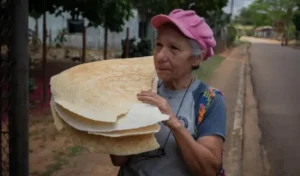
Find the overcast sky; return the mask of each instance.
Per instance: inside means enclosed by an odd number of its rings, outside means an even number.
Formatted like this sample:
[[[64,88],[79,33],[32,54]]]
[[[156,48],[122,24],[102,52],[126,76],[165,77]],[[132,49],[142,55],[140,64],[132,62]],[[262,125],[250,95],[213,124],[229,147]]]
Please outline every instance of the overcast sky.
[[[244,7],[246,7],[254,1],[255,0],[234,0],[232,1],[234,1],[234,8],[233,12],[235,16],[238,12],[239,14],[240,9]],[[222,9],[226,12],[229,13],[230,13],[231,2],[232,0],[231,0],[228,0],[228,3],[226,7]]]

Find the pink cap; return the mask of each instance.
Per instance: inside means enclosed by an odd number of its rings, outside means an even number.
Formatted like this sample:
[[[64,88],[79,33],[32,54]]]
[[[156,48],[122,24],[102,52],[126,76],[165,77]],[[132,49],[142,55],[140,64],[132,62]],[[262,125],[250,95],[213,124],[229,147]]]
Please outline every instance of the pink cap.
[[[206,51],[206,55],[204,58],[204,60],[214,55],[213,47],[217,46],[216,45],[216,42],[214,38],[213,31],[205,21],[204,18],[198,16],[193,10],[189,10],[175,9],[168,15],[164,15],[162,14],[154,16],[151,21],[152,25],[155,29],[157,29],[163,24],[168,23],[172,23],[176,25],[183,34],[187,37],[195,40],[199,44],[200,48],[201,49]]]

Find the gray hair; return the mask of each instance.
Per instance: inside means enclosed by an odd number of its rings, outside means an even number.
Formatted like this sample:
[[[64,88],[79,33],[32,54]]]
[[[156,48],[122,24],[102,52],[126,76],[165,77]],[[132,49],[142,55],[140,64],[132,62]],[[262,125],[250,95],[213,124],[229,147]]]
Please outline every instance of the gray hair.
[[[199,44],[195,41],[197,40],[191,39],[189,39],[189,42],[192,48],[192,56],[196,56],[197,57],[201,56],[202,52],[202,49],[201,51]],[[200,65],[196,65],[198,66],[194,66],[193,65],[192,70],[198,70],[200,67]]]
[[[197,40],[191,39],[189,39],[189,42],[192,48],[192,55],[194,56],[198,56],[196,57],[201,56],[202,52],[202,49],[201,51],[199,44],[195,41]]]

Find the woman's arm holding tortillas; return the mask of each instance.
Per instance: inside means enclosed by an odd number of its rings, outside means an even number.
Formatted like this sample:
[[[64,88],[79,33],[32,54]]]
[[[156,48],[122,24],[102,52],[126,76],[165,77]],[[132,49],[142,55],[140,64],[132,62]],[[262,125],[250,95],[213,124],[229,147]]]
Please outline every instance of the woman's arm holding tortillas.
[[[221,166],[221,160],[223,144],[223,132],[216,131],[216,129],[225,129],[226,120],[225,105],[222,97],[216,96],[208,109],[207,113],[209,117],[205,121],[207,127],[202,129],[202,128],[197,130],[202,132],[198,135],[202,137],[196,141],[192,136],[185,128],[182,124],[176,117],[172,111],[167,101],[162,97],[150,91],[143,91],[138,95],[138,99],[143,102],[151,104],[157,106],[163,114],[167,114],[171,116],[168,120],[163,123],[170,128],[175,138],[184,160],[184,161],[193,175],[216,176]]]
[[[212,101],[210,106],[207,110],[205,114],[205,119],[197,129],[197,141],[191,136],[180,122],[175,118],[173,118],[173,121],[168,124],[174,135],[178,146],[181,151],[184,160],[187,165],[193,174],[200,175],[215,176],[221,170],[223,144],[225,139],[226,123],[226,109],[224,101],[222,95],[217,95]]]
[[[111,160],[113,165],[116,166],[122,166],[126,164],[129,160],[131,156],[122,156],[110,155]]]
[[[169,122],[169,127],[172,131],[182,155],[184,161],[186,165],[190,169],[191,174],[195,175],[216,176],[221,166],[221,153],[223,145],[223,140],[216,136],[206,136],[204,140],[200,139],[196,142],[190,134],[179,121],[175,121],[175,117],[174,119],[175,122]]]

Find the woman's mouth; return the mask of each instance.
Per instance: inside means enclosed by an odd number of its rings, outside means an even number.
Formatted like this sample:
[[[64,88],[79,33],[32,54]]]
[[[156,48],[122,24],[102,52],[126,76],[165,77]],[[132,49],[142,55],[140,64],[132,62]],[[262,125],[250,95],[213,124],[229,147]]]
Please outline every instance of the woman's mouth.
[[[169,71],[171,69],[163,68],[157,68],[157,71]]]

